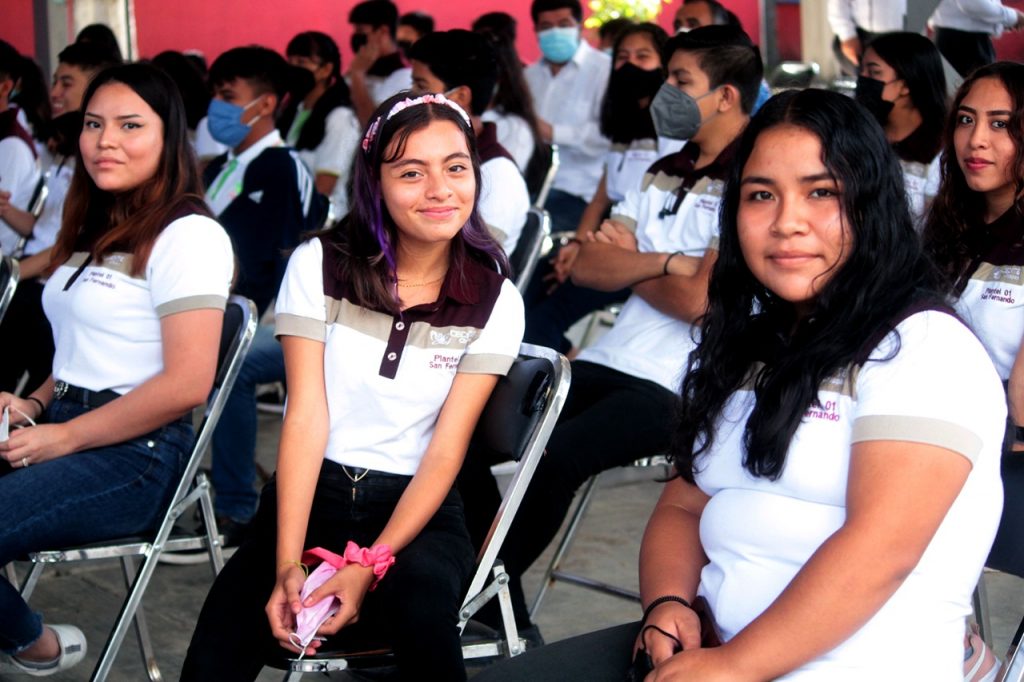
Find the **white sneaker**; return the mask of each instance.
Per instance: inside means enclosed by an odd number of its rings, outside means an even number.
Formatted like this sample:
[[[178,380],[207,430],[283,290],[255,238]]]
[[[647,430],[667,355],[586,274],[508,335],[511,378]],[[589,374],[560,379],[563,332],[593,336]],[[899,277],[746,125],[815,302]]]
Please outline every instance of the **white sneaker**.
[[[31,676],[42,677],[51,675],[67,670],[82,661],[86,655],[87,645],[85,637],[81,630],[72,625],[47,625],[55,634],[61,651],[55,662],[46,668],[38,668],[27,665],[13,656],[5,655],[0,655],[0,673],[19,673]]]

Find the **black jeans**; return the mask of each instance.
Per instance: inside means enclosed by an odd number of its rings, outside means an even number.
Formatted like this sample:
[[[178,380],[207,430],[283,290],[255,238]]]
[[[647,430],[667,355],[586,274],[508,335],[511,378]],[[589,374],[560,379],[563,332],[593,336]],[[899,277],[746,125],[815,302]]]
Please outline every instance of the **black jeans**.
[[[613,467],[626,465],[638,458],[664,453],[669,445],[678,396],[658,384],[626,374],[596,363],[575,360],[572,364],[572,383],[565,405],[500,553],[511,579],[510,585],[517,623],[526,624],[529,620],[520,578],[556,535],[572,503],[576,490],[592,476]],[[466,506],[466,516],[474,542],[479,549],[500,501],[500,495],[486,459],[471,450],[459,478],[459,488]],[[490,604],[480,613],[480,619],[492,625],[497,622],[495,606]]]
[[[361,609],[359,622],[340,631],[325,647],[354,645],[371,640],[393,646],[400,679],[464,680],[466,676],[457,625],[459,608],[474,565],[474,553],[467,533],[459,495],[453,490],[421,533],[396,556],[396,562],[374,591],[367,593]],[[204,604],[186,657],[181,680],[220,682],[255,679],[266,663],[283,660],[288,654],[271,635],[264,608],[276,581],[276,523],[277,495],[275,478],[265,486],[250,539],[238,549],[216,580]],[[349,540],[370,547],[387,522],[411,477],[372,472],[354,485],[339,465],[325,460],[317,484],[304,547],[322,547],[340,554]]]

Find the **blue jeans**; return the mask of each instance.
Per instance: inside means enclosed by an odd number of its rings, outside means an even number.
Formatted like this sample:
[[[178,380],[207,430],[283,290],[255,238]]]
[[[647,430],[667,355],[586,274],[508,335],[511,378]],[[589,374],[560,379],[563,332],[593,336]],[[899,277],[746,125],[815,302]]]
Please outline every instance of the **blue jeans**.
[[[549,213],[551,220],[551,229],[553,233],[566,231],[575,232],[583,213],[587,206],[588,202],[582,198],[557,189],[552,189],[549,194],[544,207]]]
[[[185,466],[194,438],[191,424],[178,420],[151,433],[120,443],[83,451],[23,468],[0,464],[0,566],[33,552],[139,534],[155,529],[162,519]],[[42,619],[22,599],[14,586],[0,578],[0,652],[15,654],[31,646],[42,635]],[[47,413],[49,423],[64,423],[86,412],[91,408],[65,400],[54,400]]]
[[[228,398],[212,438],[213,450],[211,478],[215,491],[215,510],[218,517],[227,517],[239,523],[249,522],[255,513],[258,501],[255,458],[257,430],[256,386],[262,384],[285,380],[283,352],[270,324],[258,327],[251,347],[231,393]]]
[[[394,646],[399,680],[434,679],[455,682],[466,679],[457,624],[460,604],[472,573],[475,558],[458,493],[452,490],[421,532],[397,554],[396,562],[374,590],[365,595],[358,622],[347,626],[330,639],[327,646],[363,646],[384,643]],[[201,611],[180,676],[181,682],[237,682],[256,679],[265,663],[282,661],[286,653],[272,636],[264,608],[276,581],[277,509],[279,502],[275,478],[266,485],[253,527],[246,540],[217,577]],[[327,460],[322,464],[313,498],[304,546],[308,549],[319,546],[340,554],[350,539],[361,546],[370,546],[386,525],[412,477],[372,471],[354,484],[337,463]]]

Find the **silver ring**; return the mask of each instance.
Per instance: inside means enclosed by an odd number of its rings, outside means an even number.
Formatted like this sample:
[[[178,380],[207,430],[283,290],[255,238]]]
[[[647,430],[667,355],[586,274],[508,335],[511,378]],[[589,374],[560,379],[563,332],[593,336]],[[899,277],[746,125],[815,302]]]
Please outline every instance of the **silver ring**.
[[[29,464],[27,457],[22,457],[21,461],[23,468],[28,468]]]

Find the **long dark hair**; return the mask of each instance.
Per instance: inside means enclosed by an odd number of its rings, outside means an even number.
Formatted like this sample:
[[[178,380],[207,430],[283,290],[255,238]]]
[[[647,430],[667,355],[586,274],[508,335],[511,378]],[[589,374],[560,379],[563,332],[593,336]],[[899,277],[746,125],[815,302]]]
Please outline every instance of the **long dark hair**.
[[[328,233],[328,239],[340,252],[339,265],[335,274],[341,281],[350,283],[355,303],[360,306],[396,313],[401,309],[396,287],[395,258],[400,232],[387,210],[382,193],[380,172],[382,165],[402,157],[409,136],[435,121],[453,122],[464,134],[471,158],[476,185],[474,205],[468,221],[452,240],[449,267],[455,273],[463,273],[467,259],[474,259],[490,268],[497,267],[504,275],[509,272],[508,261],[501,247],[490,234],[477,209],[480,190],[480,165],[473,129],[453,107],[442,103],[428,102],[414,104],[392,113],[394,106],[410,96],[405,91],[385,100],[372,115],[355,160],[353,197],[351,210],[338,227]]]
[[[907,32],[895,32],[879,35],[867,45],[887,64],[893,69],[909,90],[911,101],[922,117],[919,137],[927,142],[928,162],[940,151],[942,142],[942,131],[945,124],[948,97],[941,55],[933,42],[923,35]]]
[[[781,475],[791,440],[806,410],[816,403],[821,383],[852,364],[899,321],[899,314],[920,301],[941,303],[934,272],[921,250],[908,209],[900,165],[876,122],[853,100],[837,93],[813,89],[781,93],[768,101],[745,130],[721,205],[720,251],[710,279],[707,311],[702,321],[701,339],[691,355],[681,391],[680,419],[671,449],[680,475],[691,483],[700,458],[714,443],[716,426],[729,397],[746,383],[759,362],[765,365],[753,376],[756,404],[744,430],[744,467],[756,476],[776,479]],[[777,297],[753,276],[740,251],[737,220],[743,170],[761,134],[778,125],[794,125],[815,135],[821,143],[823,164],[840,186],[842,217],[852,241],[845,248],[849,255],[818,293],[812,313],[800,320],[791,304]]]
[[[533,133],[534,139],[539,141],[538,122],[532,98],[524,77],[522,64],[515,47],[515,19],[503,13],[490,13],[482,16],[473,23],[472,31],[485,36],[494,48],[498,63],[498,83],[492,103],[493,110],[506,115],[517,115],[525,120]],[[511,24],[502,24],[493,18],[503,15],[510,20]],[[503,26],[505,30],[496,30],[494,26]]]
[[[1014,176],[1016,183],[1016,209],[1024,213],[1022,202],[1024,195],[1024,64],[1003,61],[978,68],[962,84],[956,94],[947,119],[943,139],[944,149],[941,162],[942,179],[939,191],[931,206],[923,233],[924,246],[949,282],[956,282],[963,274],[971,259],[968,236],[974,230],[983,225],[986,206],[984,195],[969,189],[958,161],[953,140],[959,117],[958,111],[961,104],[976,83],[983,78],[996,78],[1007,91],[1013,104],[1013,111],[1006,127],[1015,147]]]
[[[331,37],[321,32],[307,31],[296,35],[287,45],[286,56],[291,57],[295,56],[317,59],[324,64],[330,64],[333,68],[327,89],[315,102],[308,118],[302,128],[294,147],[300,150],[312,150],[319,146],[325,136],[327,116],[337,107],[352,107],[349,87],[341,76],[341,60],[339,48]],[[286,107],[278,121],[278,128],[287,135],[296,114],[301,97],[295,97]]]
[[[203,189],[192,147],[188,139],[185,109],[177,87],[166,73],[153,65],[137,63],[110,67],[97,74],[84,93],[81,110],[87,112],[89,103],[100,88],[115,83],[126,85],[159,116],[163,124],[162,150],[155,174],[136,188],[116,194],[99,189],[89,175],[82,159],[80,148],[76,149],[76,165],[65,203],[62,225],[51,256],[51,267],[64,263],[75,251],[87,251],[95,261],[117,250],[134,254],[132,276],[143,273],[155,240],[166,226],[180,215],[195,213],[210,216],[203,197]]]
[[[642,107],[635,98],[626,97],[625,93],[613,91],[616,84],[616,69],[612,68],[609,75],[608,87],[602,102],[600,123],[601,133],[614,142],[627,144],[638,139],[653,139],[657,137],[649,110],[649,101]],[[659,58],[669,35],[658,25],[647,22],[638,24],[627,26],[618,33],[613,46],[613,59],[626,38],[639,34],[646,35]],[[665,80],[666,66],[663,61],[659,70],[662,82]],[[652,99],[657,90],[655,87],[647,99]]]

